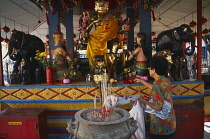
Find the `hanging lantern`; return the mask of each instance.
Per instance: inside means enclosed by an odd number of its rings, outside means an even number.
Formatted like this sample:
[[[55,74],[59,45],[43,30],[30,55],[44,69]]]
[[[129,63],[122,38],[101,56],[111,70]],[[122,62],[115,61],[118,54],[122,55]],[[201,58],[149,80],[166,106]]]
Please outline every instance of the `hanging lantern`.
[[[5,27],[2,28],[2,31],[8,33],[10,30],[10,28],[6,26],[6,17],[5,20]]]
[[[17,30],[15,28],[10,32],[13,33],[17,31]]]
[[[75,39],[77,37],[75,33],[73,36]]]
[[[193,19],[189,24],[190,27],[195,27],[197,24]]]
[[[154,42],[158,41],[157,40],[156,36],[155,39],[154,37],[152,41]]]
[[[205,24],[207,21],[208,20],[204,17],[202,17],[202,24]]]
[[[82,0],[73,0],[71,1],[77,5],[75,6],[79,6],[81,4]]]
[[[6,26],[2,28],[2,31],[6,33],[8,33],[10,30],[10,28],[5,25]]]
[[[8,40],[7,35],[3,42],[8,43],[9,42],[9,38]]]
[[[46,46],[49,46],[49,41],[46,41],[45,45],[46,43]]]
[[[156,32],[152,32],[151,35],[154,36],[156,35]]]
[[[79,42],[79,40],[76,40],[75,43],[78,44]]]
[[[123,4],[126,0],[116,0],[119,4],[119,5]]]
[[[206,28],[201,32],[204,34],[208,34],[209,30]]]
[[[193,33],[194,37],[197,37],[197,33],[195,32]]]
[[[49,39],[49,35],[48,34],[44,37],[47,39]]]

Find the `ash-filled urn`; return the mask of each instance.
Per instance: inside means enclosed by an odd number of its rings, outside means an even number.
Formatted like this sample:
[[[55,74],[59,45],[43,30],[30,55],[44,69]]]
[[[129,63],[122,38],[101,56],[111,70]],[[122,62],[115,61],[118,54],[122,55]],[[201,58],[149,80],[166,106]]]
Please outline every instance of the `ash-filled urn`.
[[[72,120],[67,123],[68,127],[66,128],[69,133],[74,136],[74,139],[130,139],[137,129],[137,123],[133,118],[129,118],[130,116],[128,111],[120,108],[113,108],[112,115],[111,113],[111,118],[107,118],[107,120],[100,120],[100,115],[98,115],[95,118],[99,119],[97,120],[93,120],[94,116],[93,115],[91,119],[91,116],[96,108],[100,109],[102,107],[99,107],[95,108],[91,108],[85,109],[78,111],[75,115],[75,120]]]

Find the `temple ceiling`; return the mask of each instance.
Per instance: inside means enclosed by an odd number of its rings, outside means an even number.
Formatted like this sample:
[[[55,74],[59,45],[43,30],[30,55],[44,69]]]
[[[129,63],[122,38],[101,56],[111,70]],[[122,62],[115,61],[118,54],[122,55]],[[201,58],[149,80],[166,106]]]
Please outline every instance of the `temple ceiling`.
[[[45,37],[48,33],[48,26],[46,22],[45,7],[49,7],[49,0],[40,0],[48,3],[44,6],[42,2],[42,4],[37,0],[0,0],[1,4],[0,7],[1,27],[8,26],[11,30],[15,29],[26,32],[39,37],[44,41],[46,41]],[[151,15],[152,24],[152,30],[158,34],[163,31],[169,29],[179,26],[182,24],[189,24],[193,20],[197,23],[197,0],[142,0],[146,5],[148,1],[152,4],[148,7],[153,9],[153,13]],[[78,23],[79,15],[85,10],[93,11],[94,5],[93,6],[94,0],[84,0],[80,3],[76,4],[71,1],[81,1],[79,0],[60,0],[67,3],[62,5],[61,13],[65,13],[69,9],[73,8],[74,17],[73,15],[74,32],[75,34],[79,33],[77,27],[78,29]],[[208,20],[206,24],[202,25],[203,30],[204,28],[210,29],[210,15],[208,14],[210,10],[210,0],[203,0],[202,5],[203,9],[201,9],[204,17]],[[120,11],[124,17],[126,17],[125,12],[126,14],[126,7],[125,3],[120,4],[115,0],[110,0],[110,12],[112,13],[116,11]],[[136,0],[132,0],[135,9],[137,12],[140,8],[144,8],[148,6],[142,5],[138,5]],[[63,16],[61,22],[63,22],[62,31],[65,35],[65,23],[64,25],[65,16]],[[1,32],[2,37],[10,37],[10,33]],[[139,31],[139,25],[136,21],[135,34]],[[135,14],[137,20],[139,14]],[[192,29],[196,32],[196,27]],[[53,0],[50,1],[53,2]]]

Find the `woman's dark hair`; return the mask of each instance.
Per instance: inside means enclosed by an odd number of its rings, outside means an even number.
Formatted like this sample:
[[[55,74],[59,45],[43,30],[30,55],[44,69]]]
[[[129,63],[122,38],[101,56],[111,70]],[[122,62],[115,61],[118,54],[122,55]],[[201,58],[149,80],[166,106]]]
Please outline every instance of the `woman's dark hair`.
[[[142,32],[138,32],[140,33],[137,33],[137,37],[142,39],[140,41],[141,46],[139,47],[142,47],[144,55],[147,57],[148,57],[149,50],[148,49],[146,45],[146,33]]]
[[[142,39],[140,41],[142,47],[146,47],[146,34],[143,32],[139,32],[138,34],[137,32],[137,37]]]
[[[152,69],[155,69],[155,72],[159,75],[165,75],[166,76],[167,75],[168,65],[168,61],[165,57],[161,56],[153,56],[150,61],[150,65],[148,66]]]

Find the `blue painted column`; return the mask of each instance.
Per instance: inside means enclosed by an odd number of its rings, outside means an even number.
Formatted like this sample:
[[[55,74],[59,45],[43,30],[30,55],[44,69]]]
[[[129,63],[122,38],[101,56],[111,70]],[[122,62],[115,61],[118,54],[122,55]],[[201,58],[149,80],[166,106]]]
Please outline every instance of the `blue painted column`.
[[[73,61],[74,57],[74,40],[73,33],[74,35],[73,20],[73,7],[70,5],[69,9],[70,8],[66,14],[66,35],[67,49],[70,49],[71,51],[71,52],[70,56]]]
[[[142,0],[139,0],[139,9],[140,15],[139,13],[140,17],[139,15],[140,27],[140,32],[142,32],[146,33],[147,38],[146,43],[150,52],[149,58],[150,56],[151,58],[152,52],[152,43],[151,38],[152,40],[151,33],[152,28],[151,25],[151,8],[147,9],[149,10],[145,12],[143,9],[142,5],[141,1],[142,3]],[[150,8],[150,5],[149,6]]]
[[[132,1],[128,0],[126,4],[127,4],[126,9],[127,7],[126,16],[128,18],[130,18],[130,32],[128,32],[128,38],[127,45],[127,49],[130,51],[134,50],[134,34],[135,36],[134,31],[134,15],[133,17],[134,13],[133,5]]]
[[[50,49],[51,61],[52,59],[51,49],[52,51],[54,48],[54,43],[53,34],[55,31],[60,22],[59,18],[59,14],[58,7],[57,8],[57,12],[54,14],[53,15],[50,11],[50,9],[48,9],[48,13],[49,21],[50,22],[48,30],[49,32],[48,31],[49,37],[49,45]],[[58,6],[60,4],[55,4]],[[58,3],[58,1],[56,2]]]

